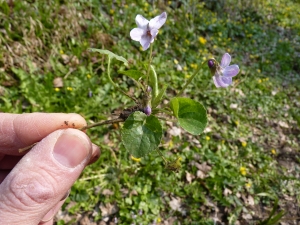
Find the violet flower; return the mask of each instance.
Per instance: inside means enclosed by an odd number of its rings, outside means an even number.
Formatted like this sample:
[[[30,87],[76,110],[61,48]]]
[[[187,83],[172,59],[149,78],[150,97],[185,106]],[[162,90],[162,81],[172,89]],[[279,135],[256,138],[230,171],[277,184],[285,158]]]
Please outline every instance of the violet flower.
[[[229,66],[229,65],[231,61],[231,56],[227,53],[225,53],[222,58],[220,65],[213,59],[208,60],[208,65],[214,75],[213,78],[214,83],[217,88],[222,87],[227,87],[232,84],[232,77],[236,76],[239,72],[239,66],[235,64]]]
[[[161,15],[157,16],[149,21],[146,19],[141,15],[137,15],[135,19],[136,23],[138,27],[131,30],[130,33],[131,39],[135,41],[139,41],[143,48],[143,50],[147,50],[149,48],[150,44],[154,42],[154,40],[158,33],[158,30],[163,26],[166,21],[167,17],[167,13],[163,12]]]

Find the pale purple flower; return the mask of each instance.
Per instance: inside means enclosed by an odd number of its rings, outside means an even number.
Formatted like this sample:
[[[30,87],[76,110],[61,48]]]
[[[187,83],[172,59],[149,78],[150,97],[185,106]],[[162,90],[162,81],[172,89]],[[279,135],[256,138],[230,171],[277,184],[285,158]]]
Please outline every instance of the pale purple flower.
[[[220,65],[218,65],[216,66],[213,78],[214,83],[217,88],[222,87],[227,87],[232,84],[232,77],[236,76],[239,72],[239,66],[235,64],[229,66],[229,65],[231,61],[231,56],[227,53],[225,53],[222,58]],[[209,66],[212,66],[213,65],[211,61],[209,61]]]
[[[163,11],[163,13],[158,16],[157,16],[149,21],[146,19],[141,15],[137,15],[135,19],[136,23],[138,27],[131,30],[130,33],[131,39],[135,41],[139,41],[143,48],[143,50],[147,50],[149,48],[150,44],[154,42],[154,40],[158,33],[158,30],[163,26],[166,21],[167,17],[167,13]]]

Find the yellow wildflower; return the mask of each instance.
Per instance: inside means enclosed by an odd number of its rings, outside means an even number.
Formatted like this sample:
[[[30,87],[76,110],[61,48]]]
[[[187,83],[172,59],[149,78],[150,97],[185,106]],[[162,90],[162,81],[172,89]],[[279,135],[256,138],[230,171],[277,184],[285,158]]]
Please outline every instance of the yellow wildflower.
[[[197,64],[192,63],[190,66],[194,69],[197,69],[198,65],[197,67]]]
[[[60,50],[60,54],[63,55],[64,53],[64,51],[62,50]]]
[[[276,150],[274,149],[272,149],[271,152],[273,155],[276,155]]]
[[[135,157],[131,155],[131,159],[136,162],[140,162],[141,160],[141,158],[135,158]]]
[[[189,70],[188,69],[187,66],[184,66],[183,69],[185,71]]]
[[[91,77],[91,75],[89,74],[87,74],[87,78],[90,79]]]
[[[174,63],[177,65],[179,63],[178,60],[174,59]]]
[[[57,92],[61,91],[60,90],[57,86],[54,90]]]
[[[243,142],[245,141],[241,142],[241,144],[244,148],[245,147],[247,146],[247,142]]]
[[[245,184],[246,188],[250,188],[252,186],[251,182],[248,182]]]
[[[245,167],[240,167],[240,173],[244,176],[247,174],[246,169]]]
[[[211,137],[207,136],[204,138],[208,141],[211,139],[209,138]]]
[[[258,79],[258,83],[262,83],[262,79]]]
[[[67,87],[68,92],[69,91],[72,91],[74,89],[71,87]]]
[[[198,39],[201,44],[204,45],[206,44],[207,40],[203,37],[199,37]]]
[[[159,216],[157,219],[157,223],[160,223],[161,222],[161,218]]]
[[[111,13],[109,14],[114,14],[114,10],[112,9],[111,8],[109,12]]]

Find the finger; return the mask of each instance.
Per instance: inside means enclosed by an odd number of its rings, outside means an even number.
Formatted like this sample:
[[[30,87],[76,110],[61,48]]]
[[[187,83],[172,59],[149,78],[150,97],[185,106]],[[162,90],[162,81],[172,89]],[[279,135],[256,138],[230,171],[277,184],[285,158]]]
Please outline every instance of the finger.
[[[92,164],[98,160],[100,156],[101,152],[99,147],[96,145],[92,143],[92,154],[89,162],[88,165]]]
[[[63,199],[58,202],[43,218],[40,222],[40,224],[45,224],[43,225],[50,223],[48,222],[53,221],[53,219],[56,214],[64,203],[67,198],[68,197],[70,193],[70,188],[64,196]]]
[[[4,179],[5,179],[8,174],[9,174],[10,170],[0,170],[0,185]]]
[[[34,224],[38,224],[43,218],[62,198],[79,176],[82,171],[89,161],[92,153],[92,145],[85,133],[75,129],[65,129],[53,132],[36,145],[32,150],[25,155],[8,175],[0,185],[0,224],[18,224],[21,218],[29,225]]]
[[[80,128],[86,125],[86,121],[80,115],[76,114],[50,113],[41,113],[19,114],[14,114],[0,113],[0,153],[14,155],[20,155],[18,149],[26,147],[34,143],[39,141],[54,131],[63,128]]]

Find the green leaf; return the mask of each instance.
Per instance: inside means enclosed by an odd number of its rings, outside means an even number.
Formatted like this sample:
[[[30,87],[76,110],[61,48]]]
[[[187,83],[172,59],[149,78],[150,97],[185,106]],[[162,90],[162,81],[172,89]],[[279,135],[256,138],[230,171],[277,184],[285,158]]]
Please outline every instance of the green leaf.
[[[145,75],[141,72],[137,70],[127,70],[125,71],[117,71],[121,74],[123,74],[137,81],[143,76]]]
[[[123,62],[126,66],[128,65],[128,61],[123,57],[115,54],[112,52],[108,50],[101,49],[89,48],[89,50],[93,52],[97,52],[101,54],[105,54],[109,56],[112,60],[114,58],[118,60]]]
[[[151,102],[152,108],[153,109],[154,109],[158,106],[162,99],[162,98],[164,95],[167,88],[167,86],[164,86],[159,92],[157,96],[154,98],[152,98],[152,104]]]
[[[191,99],[187,98],[180,97],[176,97],[170,100],[171,108],[172,109],[175,116],[178,120],[180,126],[187,131],[192,134],[197,135],[203,132],[207,124],[207,116],[206,111],[202,104]]]
[[[152,115],[148,116],[141,112],[138,111],[133,113],[127,118],[121,131],[122,141],[127,151],[129,151],[132,156],[139,158],[144,156],[157,148],[160,143],[162,136],[162,127],[159,121],[156,117]]]

